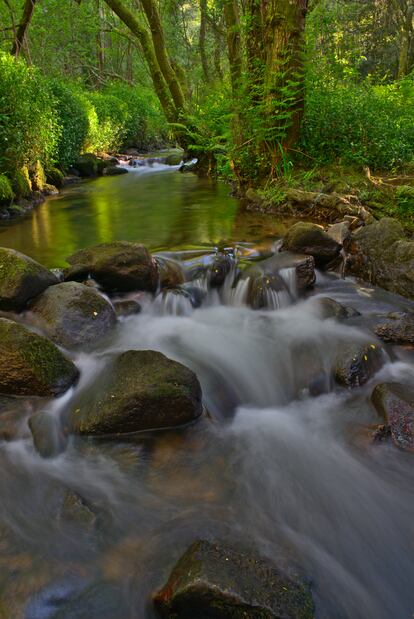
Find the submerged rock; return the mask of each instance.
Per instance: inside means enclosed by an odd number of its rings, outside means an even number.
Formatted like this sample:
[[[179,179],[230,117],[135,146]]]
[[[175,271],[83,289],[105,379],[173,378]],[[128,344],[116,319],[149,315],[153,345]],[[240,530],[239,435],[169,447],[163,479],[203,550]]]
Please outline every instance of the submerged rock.
[[[65,357],[55,345],[45,338],[34,333],[17,323],[0,317],[0,357],[2,362],[0,366],[0,393],[12,395],[23,395],[54,396],[65,392],[78,378],[79,373],[76,367],[69,359]]]
[[[113,362],[103,375],[103,381],[96,395],[91,397],[87,393],[85,400],[81,400],[70,415],[70,426],[73,432],[80,434],[99,435],[127,433],[151,429],[166,428],[191,422],[200,416],[202,411],[201,396],[201,387],[195,374],[185,366],[168,358],[159,352],[148,351],[128,351],[117,356]]]
[[[339,254],[342,246],[336,241],[319,226],[315,224],[303,222],[298,222],[289,229],[283,241],[282,249],[285,250],[313,256],[317,266],[323,266],[336,258]]]
[[[345,387],[352,388],[361,386],[370,380],[383,365],[385,360],[385,356],[383,350],[375,343],[363,344],[352,343],[344,347],[337,357],[334,366],[334,377],[337,383]]]
[[[66,446],[66,438],[61,427],[59,419],[54,418],[52,415],[45,412],[38,412],[29,419],[28,424],[32,435],[34,447],[38,454],[45,458],[55,457],[64,451]]]
[[[142,308],[139,302],[132,299],[123,299],[125,300],[120,300],[113,303],[113,306],[118,317],[126,317],[137,314],[141,312]]]
[[[414,312],[410,312],[402,315],[402,316],[395,320],[390,320],[380,324],[375,327],[375,334],[385,342],[400,344],[414,344]]]
[[[392,292],[414,299],[414,241],[405,239],[403,227],[397,220],[390,218],[383,218],[379,222],[366,226],[353,234],[349,250],[350,254],[347,263],[347,273],[353,275]]]
[[[9,311],[19,311],[23,310],[30,299],[40,294],[48,287],[58,283],[58,280],[53,273],[30,258],[12,249],[6,248],[0,248],[0,310]]]
[[[93,277],[105,291],[130,291],[134,290],[155,291],[158,281],[158,274],[156,262],[146,248],[141,244],[122,241],[115,242],[98,245],[79,251],[67,258],[70,267],[65,271],[65,279],[81,281],[89,276]]]
[[[104,336],[113,328],[116,322],[116,316],[114,308],[101,294],[91,287],[75,282],[65,282],[49,288],[34,301],[30,308],[46,335],[59,344],[69,348],[95,341]]]
[[[378,413],[384,420],[387,423],[383,430],[385,432],[388,430],[394,444],[398,447],[407,451],[414,452],[414,388],[397,383],[383,383],[376,386],[372,393],[371,400]]]
[[[175,566],[166,585],[154,595],[154,604],[160,615],[166,619],[193,619],[198,618],[208,619],[312,619],[314,615],[314,605],[309,586],[293,576],[289,576],[268,560],[216,543],[201,540],[193,543]]]
[[[326,319],[330,318],[334,318],[340,320],[346,319],[361,315],[358,311],[351,307],[343,305],[331,298],[327,297],[322,297],[315,300],[317,307],[322,318]]]

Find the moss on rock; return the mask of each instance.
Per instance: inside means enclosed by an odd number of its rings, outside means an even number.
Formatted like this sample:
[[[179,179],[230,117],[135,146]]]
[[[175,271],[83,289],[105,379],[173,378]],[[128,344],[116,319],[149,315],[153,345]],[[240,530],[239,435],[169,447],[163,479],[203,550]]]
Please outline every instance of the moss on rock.
[[[70,415],[70,426],[73,432],[80,434],[99,435],[133,432],[158,428],[165,428],[185,424],[198,418],[202,412],[201,397],[201,387],[195,374],[188,368],[155,351],[128,351],[116,357],[100,378],[101,384],[97,386],[95,395],[91,390],[78,401]]]
[[[44,187],[46,183],[46,177],[41,161],[37,160],[30,170],[31,180],[33,190],[38,191],[43,191]]]
[[[78,378],[79,373],[75,365],[61,353],[59,349],[47,339],[32,332],[21,325],[8,319],[0,318],[0,357],[2,361],[0,368],[0,393],[8,395],[56,396],[66,391]]]
[[[7,204],[11,202],[15,195],[12,188],[11,184],[8,178],[4,174],[0,174],[0,204],[3,203]]]
[[[315,224],[304,222],[298,222],[289,229],[283,241],[282,249],[294,252],[310,255],[314,257],[317,266],[322,266],[336,258],[340,252],[341,246],[319,226]]]
[[[58,283],[56,276],[50,271],[30,258],[12,249],[6,248],[0,248],[0,310],[9,311],[20,311],[24,309],[29,299],[35,297],[41,293],[48,287]]]

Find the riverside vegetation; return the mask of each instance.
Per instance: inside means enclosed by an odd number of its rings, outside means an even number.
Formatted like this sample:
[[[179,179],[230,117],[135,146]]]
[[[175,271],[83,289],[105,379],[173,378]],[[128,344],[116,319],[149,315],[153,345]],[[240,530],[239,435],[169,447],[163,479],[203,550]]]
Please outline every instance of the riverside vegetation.
[[[98,244],[76,241],[62,268],[49,268],[14,248],[16,236],[0,252],[0,619],[154,619],[281,619],[391,619],[410,615],[414,600],[410,584],[414,434],[413,348],[414,342],[414,8],[409,0],[353,2],[343,0],[159,2],[155,0],[4,0],[0,10],[0,190],[0,217],[16,228],[30,220],[10,223],[74,180],[119,175],[89,185],[104,206],[92,212],[77,193],[70,194],[80,219],[98,217],[105,238]],[[120,193],[132,176],[135,220],[140,217],[138,195],[154,163],[170,175],[171,190],[166,199],[159,176],[155,200],[172,202],[173,175],[180,165],[181,229],[199,195],[191,183],[196,171],[209,197],[224,179],[240,201],[241,217],[290,218],[283,232],[258,239],[255,227],[242,239],[223,239],[209,220],[201,222],[213,247],[169,241],[165,252],[115,236],[100,182],[106,181]],[[50,219],[38,220],[33,213],[31,235],[41,245],[40,221],[51,238]],[[180,146],[170,154],[144,158],[145,152]],[[155,217],[157,229],[169,225]]]

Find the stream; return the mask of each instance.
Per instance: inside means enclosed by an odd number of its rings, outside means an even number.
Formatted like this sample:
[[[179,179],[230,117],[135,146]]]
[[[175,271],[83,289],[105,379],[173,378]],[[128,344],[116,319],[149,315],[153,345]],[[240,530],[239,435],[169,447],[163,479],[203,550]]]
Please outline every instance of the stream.
[[[371,382],[353,391],[337,387],[312,397],[306,389],[310,362],[329,371],[336,353],[349,341],[364,342],[374,339],[369,329],[379,316],[413,307],[408,300],[334,274],[318,273],[314,292],[299,300],[287,272],[286,279],[290,295],[270,298],[267,309],[253,310],[247,306],[243,286],[235,287],[232,270],[219,291],[202,279],[195,283],[203,293],[201,306],[195,309],[186,297],[139,295],[142,313],[122,319],[108,338],[71,355],[82,374],[78,385],[58,399],[29,403],[20,420],[23,428],[20,440],[0,441],[0,619],[155,619],[150,596],[167,581],[171,568],[193,539],[223,539],[246,545],[268,558],[288,557],[298,563],[312,583],[317,619],[411,619],[414,612],[414,470],[412,456],[387,443],[373,444],[369,434],[380,421],[369,400],[374,384],[391,380],[414,383],[414,351],[395,346],[386,348],[387,362]],[[173,260],[188,274],[195,266],[211,263],[218,247],[231,248],[235,261],[253,261],[270,254],[290,223],[242,211],[225,184],[214,184],[157,164],[122,175],[76,184],[46,202],[24,220],[0,229],[0,246],[15,248],[49,267],[64,267],[65,257],[82,247],[113,240],[140,241],[158,256]],[[64,453],[52,459],[42,459],[34,450],[30,433],[24,430],[34,405],[58,417],[82,390],[92,390],[106,362],[106,354],[132,349],[160,351],[194,370],[202,385],[205,414],[197,423],[181,429],[132,435],[105,441],[72,437]],[[323,295],[358,310],[360,315],[341,322],[319,316],[316,301]],[[69,490],[84,500],[66,519],[58,511],[63,492]]]

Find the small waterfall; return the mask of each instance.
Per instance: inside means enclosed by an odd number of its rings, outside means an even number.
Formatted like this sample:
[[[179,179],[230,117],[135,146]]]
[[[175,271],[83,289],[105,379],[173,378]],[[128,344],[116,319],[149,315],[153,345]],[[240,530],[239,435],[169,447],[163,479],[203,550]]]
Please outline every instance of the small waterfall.
[[[280,275],[282,279],[285,283],[288,291],[293,299],[294,300],[298,298],[297,283],[296,270],[294,266],[289,268],[285,268],[280,270]]]
[[[157,296],[154,302],[153,307],[154,311],[160,315],[190,316],[194,310],[190,295],[191,294],[180,288],[176,289],[166,290]]]

